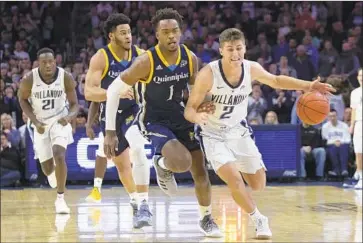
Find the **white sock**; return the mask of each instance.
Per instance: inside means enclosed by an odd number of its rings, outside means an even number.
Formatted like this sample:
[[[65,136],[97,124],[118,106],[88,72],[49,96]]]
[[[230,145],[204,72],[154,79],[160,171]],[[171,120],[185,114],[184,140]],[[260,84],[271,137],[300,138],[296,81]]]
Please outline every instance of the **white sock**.
[[[252,211],[254,212],[249,213],[249,215],[253,221],[256,221],[263,216],[259,211],[257,207]]]
[[[132,192],[134,193],[129,193],[130,201],[132,201],[137,203],[138,202],[137,197],[138,199],[138,195],[137,192]]]
[[[206,215],[210,215],[212,211],[212,209],[211,205],[207,206],[203,206],[199,205],[200,220],[202,220]]]
[[[98,177],[96,178],[94,178],[94,187],[98,188],[100,192],[101,190],[103,179]]]
[[[148,202],[148,192],[141,192],[143,193],[138,193],[138,198],[141,203],[144,199],[146,202],[147,204]]]
[[[64,193],[57,193],[57,199],[59,200],[63,200],[64,198]]]
[[[160,167],[166,170],[168,170],[165,165],[164,163],[164,159],[166,158],[163,157],[159,158],[159,160],[157,162]]]

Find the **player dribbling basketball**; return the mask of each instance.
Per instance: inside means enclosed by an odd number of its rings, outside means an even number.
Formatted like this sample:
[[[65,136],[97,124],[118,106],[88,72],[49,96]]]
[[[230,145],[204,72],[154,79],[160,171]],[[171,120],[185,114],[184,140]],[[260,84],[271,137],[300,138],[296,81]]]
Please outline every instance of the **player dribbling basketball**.
[[[266,181],[265,167],[260,153],[254,142],[252,129],[246,123],[248,95],[252,92],[251,80],[257,80],[274,88],[293,90],[316,90],[324,94],[335,90],[329,85],[320,83],[318,79],[313,82],[300,80],[282,75],[276,76],[265,71],[262,66],[255,62],[243,59],[246,51],[244,34],[239,29],[231,28],[222,32],[219,38],[221,59],[210,63],[201,70],[197,75],[195,84],[188,101],[184,114],[186,119],[197,124],[197,132],[200,136],[200,143],[207,159],[212,165],[217,174],[228,186],[236,203],[246,212],[250,215],[255,225],[257,238],[263,239],[272,237],[267,218],[260,213],[246,188],[240,173],[254,191],[264,189]],[[197,109],[206,97],[216,105],[214,114],[197,113]]]

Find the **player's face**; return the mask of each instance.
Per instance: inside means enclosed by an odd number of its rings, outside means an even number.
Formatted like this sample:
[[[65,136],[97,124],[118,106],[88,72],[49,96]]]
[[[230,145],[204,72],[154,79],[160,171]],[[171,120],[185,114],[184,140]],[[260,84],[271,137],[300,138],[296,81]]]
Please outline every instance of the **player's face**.
[[[223,43],[220,49],[220,52],[224,60],[231,65],[237,67],[237,66],[241,66],[243,61],[246,50],[246,48],[245,44],[243,40],[234,40],[236,41],[232,41]]]
[[[363,69],[360,69],[358,73],[357,79],[358,79],[360,85],[362,86],[363,74]]]
[[[49,76],[53,76],[54,73],[56,69],[56,62],[54,57],[53,54],[49,53],[44,53],[40,55],[38,59],[39,64],[39,68],[42,75]]]
[[[110,38],[112,42],[113,40],[116,44],[117,45],[125,49],[125,50],[129,50],[131,48],[132,42],[131,28],[130,27],[128,24],[124,24],[122,25],[118,25],[115,30],[111,33],[110,34]]]
[[[166,20],[161,20],[157,29],[156,36],[159,42],[159,45],[163,47],[163,49],[165,49],[171,52],[177,51],[180,41],[181,35],[181,31],[179,25],[177,21],[173,19],[168,19]]]

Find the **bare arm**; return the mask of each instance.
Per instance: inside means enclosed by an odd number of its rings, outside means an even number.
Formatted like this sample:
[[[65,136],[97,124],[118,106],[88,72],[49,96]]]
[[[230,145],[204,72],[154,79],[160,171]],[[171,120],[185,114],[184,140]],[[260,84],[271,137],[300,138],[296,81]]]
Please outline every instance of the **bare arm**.
[[[86,126],[88,127],[92,127],[97,117],[98,111],[99,111],[100,103],[96,102],[91,102],[88,112],[88,116]]]
[[[106,101],[107,97],[106,93],[106,89],[101,88],[101,81],[103,74],[104,71],[106,67],[106,60],[105,56],[102,52],[104,50],[100,50],[91,58],[90,62],[89,69],[86,76],[85,85],[85,97],[87,101],[101,102]]]
[[[328,84],[320,83],[320,78],[312,82],[298,79],[283,75],[274,75],[266,71],[259,63],[255,62],[251,62],[251,72],[252,80],[257,80],[261,82],[274,88],[278,88],[288,90],[302,90],[307,91],[312,90],[316,90],[322,93],[327,93],[336,91],[332,86]]]
[[[110,131],[116,131],[116,115],[119,102],[119,95],[124,93],[128,92],[130,88],[140,80],[144,80],[149,83],[151,77],[149,77],[153,68],[149,56],[151,53],[147,51],[136,58],[132,65],[117,77],[112,83],[109,87],[107,91],[106,114],[106,133]]]
[[[71,121],[77,117],[78,111],[79,109],[77,96],[75,88],[76,86],[76,84],[71,74],[65,72],[64,79],[65,91],[69,105],[69,113],[66,118],[69,121]]]
[[[28,100],[29,99],[31,95],[31,91],[33,83],[33,77],[32,72],[28,72],[23,78],[20,83],[20,85],[18,93],[18,97],[20,106],[23,111],[28,117],[34,125],[40,124],[33,112],[33,109]]]
[[[184,113],[184,117],[189,121],[193,123],[199,123],[199,121],[197,115],[197,111],[199,106],[201,105],[205,98],[207,94],[211,89],[213,84],[212,82],[213,78],[213,74],[211,69],[209,65],[203,67],[199,73],[197,75],[195,79],[194,86],[190,94]]]

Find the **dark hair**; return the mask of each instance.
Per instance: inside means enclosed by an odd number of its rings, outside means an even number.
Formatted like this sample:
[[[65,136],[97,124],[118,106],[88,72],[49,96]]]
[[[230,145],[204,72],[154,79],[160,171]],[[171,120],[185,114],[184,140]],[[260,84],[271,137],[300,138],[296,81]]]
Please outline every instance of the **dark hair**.
[[[243,33],[243,32],[236,28],[228,28],[221,33],[219,37],[219,42],[221,46],[224,42],[226,42],[239,40],[243,40],[241,41],[245,42],[245,37]]]
[[[336,113],[338,112],[334,109],[332,108],[331,107],[330,112],[335,112]]]
[[[125,15],[121,13],[114,13],[116,14],[111,14],[107,19],[104,24],[104,33],[107,37],[108,39],[108,34],[112,32],[116,29],[118,25],[129,24],[130,24],[131,21],[130,18]]]
[[[152,23],[154,29],[156,29],[158,25],[161,20],[172,19],[176,20],[181,28],[183,21],[183,17],[175,10],[171,8],[163,8],[165,9],[161,9],[157,10],[155,16],[151,19],[151,23]]]
[[[55,57],[55,54],[53,50],[49,48],[44,48],[40,49],[37,53],[37,57],[38,59],[41,54],[50,53],[54,56],[52,57]]]

